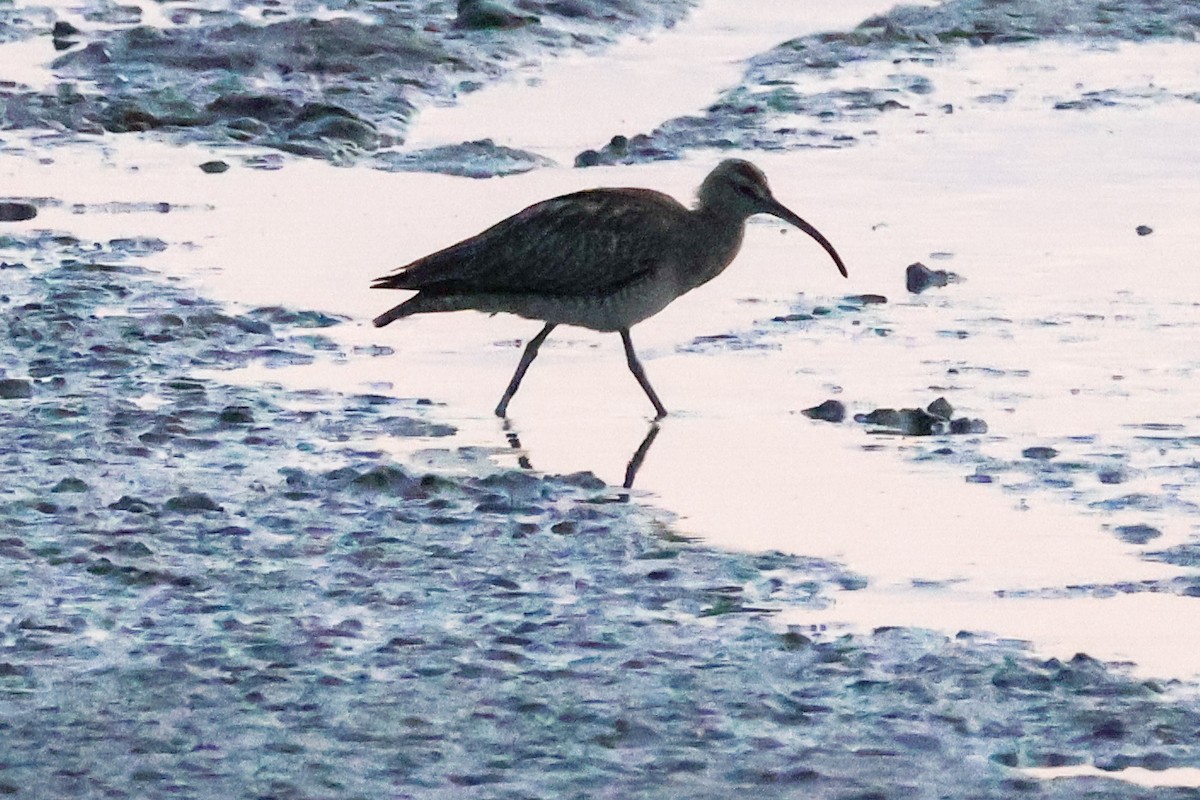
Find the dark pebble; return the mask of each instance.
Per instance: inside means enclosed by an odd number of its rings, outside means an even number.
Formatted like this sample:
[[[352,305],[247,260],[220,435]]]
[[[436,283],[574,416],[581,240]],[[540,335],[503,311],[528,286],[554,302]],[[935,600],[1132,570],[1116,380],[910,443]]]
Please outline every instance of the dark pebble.
[[[350,481],[351,485],[361,490],[373,492],[398,492],[408,490],[416,484],[417,480],[405,470],[397,466],[383,465],[371,469],[355,477]]]
[[[205,174],[218,174],[226,172],[229,168],[229,164],[221,160],[212,160],[200,164],[199,167]]]
[[[840,423],[844,420],[846,411],[845,406],[842,402],[832,399],[823,402],[817,406],[805,409],[801,413],[810,418],[818,420],[836,423]]]
[[[358,117],[352,112],[339,106],[322,103],[308,103],[302,107],[296,116],[290,136],[290,140],[313,140],[317,141],[332,140],[351,143],[363,149],[372,150],[379,146],[379,133],[375,125],[367,120]]]
[[[65,39],[80,35],[80,30],[69,22],[59,20],[54,23],[51,32],[53,38],[60,39]]]
[[[168,499],[164,505],[165,510],[181,513],[196,513],[212,511],[223,511],[222,507],[204,493],[187,493]]]
[[[1146,225],[1140,225],[1135,228],[1137,235],[1142,236],[1146,236],[1152,233],[1153,229]]]
[[[589,490],[600,490],[607,487],[605,481],[597,476],[592,471],[581,471],[564,475],[556,476],[566,484]]]
[[[878,424],[893,427],[897,420],[896,416],[898,412],[894,409],[880,408],[867,413],[862,413],[854,415],[854,421],[863,424]]]
[[[251,119],[263,122],[275,122],[294,117],[301,107],[291,100],[280,96],[234,93],[220,96],[205,107],[209,111],[227,117],[233,118],[233,122],[239,122],[244,119]]]
[[[1054,458],[1059,455],[1059,451],[1051,447],[1039,446],[1034,446],[1023,449],[1022,453],[1023,457],[1035,460],[1049,460]]]
[[[983,419],[962,417],[955,419],[950,422],[950,434],[963,435],[985,434],[989,431],[987,424]]]
[[[206,391],[205,384],[185,379],[173,379],[162,383],[163,387],[181,395],[189,396],[190,399],[197,399],[199,395],[203,395]]]
[[[30,220],[37,216],[37,208],[31,204],[28,203],[9,201],[0,202],[0,222],[13,222]]]
[[[0,399],[27,399],[32,397],[32,385],[30,381],[26,379],[0,379]]]
[[[862,305],[886,304],[887,300],[886,296],[875,294],[846,295],[845,300]]]
[[[851,575],[843,575],[836,578],[835,582],[838,587],[845,591],[860,591],[866,588],[869,584],[867,579],[863,576]]]
[[[1162,536],[1160,529],[1144,524],[1128,525],[1116,526],[1115,531],[1117,537],[1126,543],[1140,545]]]
[[[947,429],[945,420],[940,419],[922,409],[903,409],[900,413],[901,431],[907,435],[932,435],[945,433]]]
[[[951,419],[953,415],[953,406],[943,397],[939,397],[928,405],[926,409],[929,413],[936,417],[947,420]]]
[[[780,635],[780,643],[783,649],[790,651],[802,650],[813,644],[811,639],[799,633],[792,631],[788,632]]]
[[[900,410],[883,408],[864,414],[855,415],[855,421],[863,424],[876,425],[886,428],[894,429],[901,434],[919,436],[938,435],[948,432],[947,421],[939,418],[922,409],[909,408]]]
[[[457,14],[454,24],[456,28],[470,30],[509,29],[519,28],[529,24],[538,22],[538,17],[520,14],[493,0],[459,0],[457,7]]]
[[[127,495],[123,495],[120,499],[108,506],[108,509],[126,511],[132,513],[146,513],[152,510],[151,504],[142,499]]]
[[[252,410],[247,406],[231,406],[224,407],[219,414],[219,418],[220,422],[226,425],[247,425],[254,423],[254,418]]]
[[[906,289],[911,293],[918,294],[930,288],[942,287],[958,279],[957,274],[943,270],[931,270],[921,263],[917,262],[906,267]]]
[[[596,150],[588,149],[580,153],[575,157],[574,166],[580,168],[596,166],[601,163],[601,156]]]
[[[77,478],[69,477],[61,480],[50,490],[55,493],[75,493],[87,491],[89,487],[86,482]]]

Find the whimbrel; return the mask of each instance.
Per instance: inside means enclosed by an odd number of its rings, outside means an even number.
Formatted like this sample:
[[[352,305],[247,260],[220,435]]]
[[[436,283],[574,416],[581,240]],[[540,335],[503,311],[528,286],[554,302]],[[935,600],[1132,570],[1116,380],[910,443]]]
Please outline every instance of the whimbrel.
[[[693,210],[660,192],[638,188],[606,188],[576,192],[536,203],[477,235],[411,263],[373,281],[372,288],[417,290],[417,294],[374,319],[376,328],[417,313],[475,310],[490,313],[505,312],[547,323],[527,345],[518,366],[494,413],[502,417],[543,342],[557,325],[572,325],[621,335],[628,366],[654,406],[659,419],[667,414],[635,354],[629,328],[662,310],[676,298],[716,277],[731,263],[741,247],[746,218],[759,213],[771,214],[809,234],[828,252],[844,277],[848,273],[835,248],[821,233],[774,198],[763,173],[748,161],[732,159],[721,162],[703,181]]]

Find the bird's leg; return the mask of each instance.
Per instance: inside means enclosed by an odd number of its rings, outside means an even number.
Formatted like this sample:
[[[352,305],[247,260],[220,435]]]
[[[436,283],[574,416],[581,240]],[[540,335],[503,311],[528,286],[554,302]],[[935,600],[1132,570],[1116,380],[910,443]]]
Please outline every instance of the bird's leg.
[[[496,417],[506,417],[507,406],[518,389],[523,378],[530,365],[536,356],[541,345],[557,324],[549,322],[534,338],[530,340],[524,352],[520,362],[500,402],[495,410]]]
[[[650,384],[641,365],[636,356],[628,329],[621,329],[620,334],[623,341],[628,366],[656,409],[657,414],[656,419],[661,419],[667,415],[667,411]]]

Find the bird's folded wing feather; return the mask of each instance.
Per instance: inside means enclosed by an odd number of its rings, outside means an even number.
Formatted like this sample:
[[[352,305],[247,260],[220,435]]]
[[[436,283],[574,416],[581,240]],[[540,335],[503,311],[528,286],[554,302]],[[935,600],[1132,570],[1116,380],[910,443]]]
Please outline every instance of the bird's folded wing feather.
[[[418,260],[374,281],[374,288],[414,289],[434,293],[531,293],[568,296],[598,294],[614,291],[639,279],[667,259],[679,258],[688,210],[666,195],[642,189],[604,189],[579,192],[538,203],[504,220],[479,235]]]

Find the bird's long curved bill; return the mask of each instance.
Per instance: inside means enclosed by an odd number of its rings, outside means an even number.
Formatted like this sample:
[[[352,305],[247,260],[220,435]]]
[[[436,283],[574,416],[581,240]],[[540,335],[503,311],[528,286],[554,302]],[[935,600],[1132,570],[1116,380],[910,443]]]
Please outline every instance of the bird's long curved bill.
[[[848,271],[834,247],[817,229],[781,204],[777,203],[767,212],[795,226],[813,238],[827,251],[834,261],[840,272],[844,277],[848,277]]]

